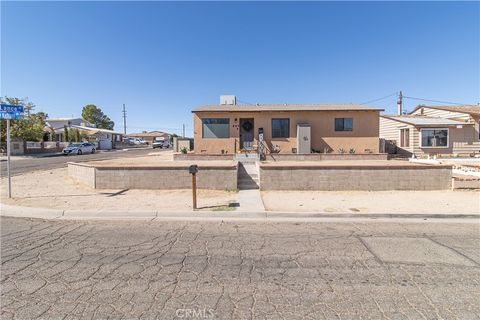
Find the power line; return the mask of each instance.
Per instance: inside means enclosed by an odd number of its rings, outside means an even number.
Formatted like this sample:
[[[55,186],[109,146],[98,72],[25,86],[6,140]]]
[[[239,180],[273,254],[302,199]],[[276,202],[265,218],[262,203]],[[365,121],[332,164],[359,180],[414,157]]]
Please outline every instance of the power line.
[[[249,105],[255,105],[255,104],[244,101],[237,99],[238,102],[243,103]]]
[[[393,92],[395,93],[392,93],[386,96],[372,100],[367,101],[362,103],[359,104],[362,105],[363,105],[378,101],[388,98],[395,95],[398,95],[398,92]]]
[[[424,101],[438,103],[454,104],[457,105],[472,105],[474,104],[460,103],[456,102],[442,101],[427,99],[412,97],[407,96],[403,96],[403,97],[408,99]]]

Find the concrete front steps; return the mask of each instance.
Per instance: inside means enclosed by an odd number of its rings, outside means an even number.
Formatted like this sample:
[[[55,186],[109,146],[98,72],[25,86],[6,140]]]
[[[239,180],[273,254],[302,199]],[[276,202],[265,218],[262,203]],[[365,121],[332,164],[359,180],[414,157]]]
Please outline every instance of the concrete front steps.
[[[256,161],[239,161],[238,178],[238,183],[237,185],[239,190],[244,190],[259,189],[259,169]]]

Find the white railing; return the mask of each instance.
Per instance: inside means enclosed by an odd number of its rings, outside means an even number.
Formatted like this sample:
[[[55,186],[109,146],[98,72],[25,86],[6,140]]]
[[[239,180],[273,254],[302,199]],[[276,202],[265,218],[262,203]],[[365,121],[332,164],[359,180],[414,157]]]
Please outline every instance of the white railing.
[[[52,149],[57,148],[57,142],[53,141],[48,141],[44,142],[44,148],[48,149]]]
[[[26,144],[26,148],[29,149],[41,149],[41,142],[37,142],[27,141]]]

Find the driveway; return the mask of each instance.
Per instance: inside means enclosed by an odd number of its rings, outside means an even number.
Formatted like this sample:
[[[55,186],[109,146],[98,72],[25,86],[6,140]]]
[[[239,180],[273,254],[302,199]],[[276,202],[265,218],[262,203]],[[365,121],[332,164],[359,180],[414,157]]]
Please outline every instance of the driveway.
[[[357,222],[353,223],[249,223],[123,222],[83,222],[1,218],[1,288],[1,319],[115,318],[136,319],[329,319],[477,319],[480,314],[479,296],[480,256],[478,224]]]

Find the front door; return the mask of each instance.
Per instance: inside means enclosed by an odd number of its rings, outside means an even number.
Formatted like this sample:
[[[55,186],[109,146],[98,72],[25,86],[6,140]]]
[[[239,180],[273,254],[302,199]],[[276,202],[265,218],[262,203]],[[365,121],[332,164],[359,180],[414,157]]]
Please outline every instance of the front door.
[[[250,150],[248,149],[253,149],[254,135],[254,120],[253,118],[250,118],[246,119],[240,119],[240,145],[241,149]]]

